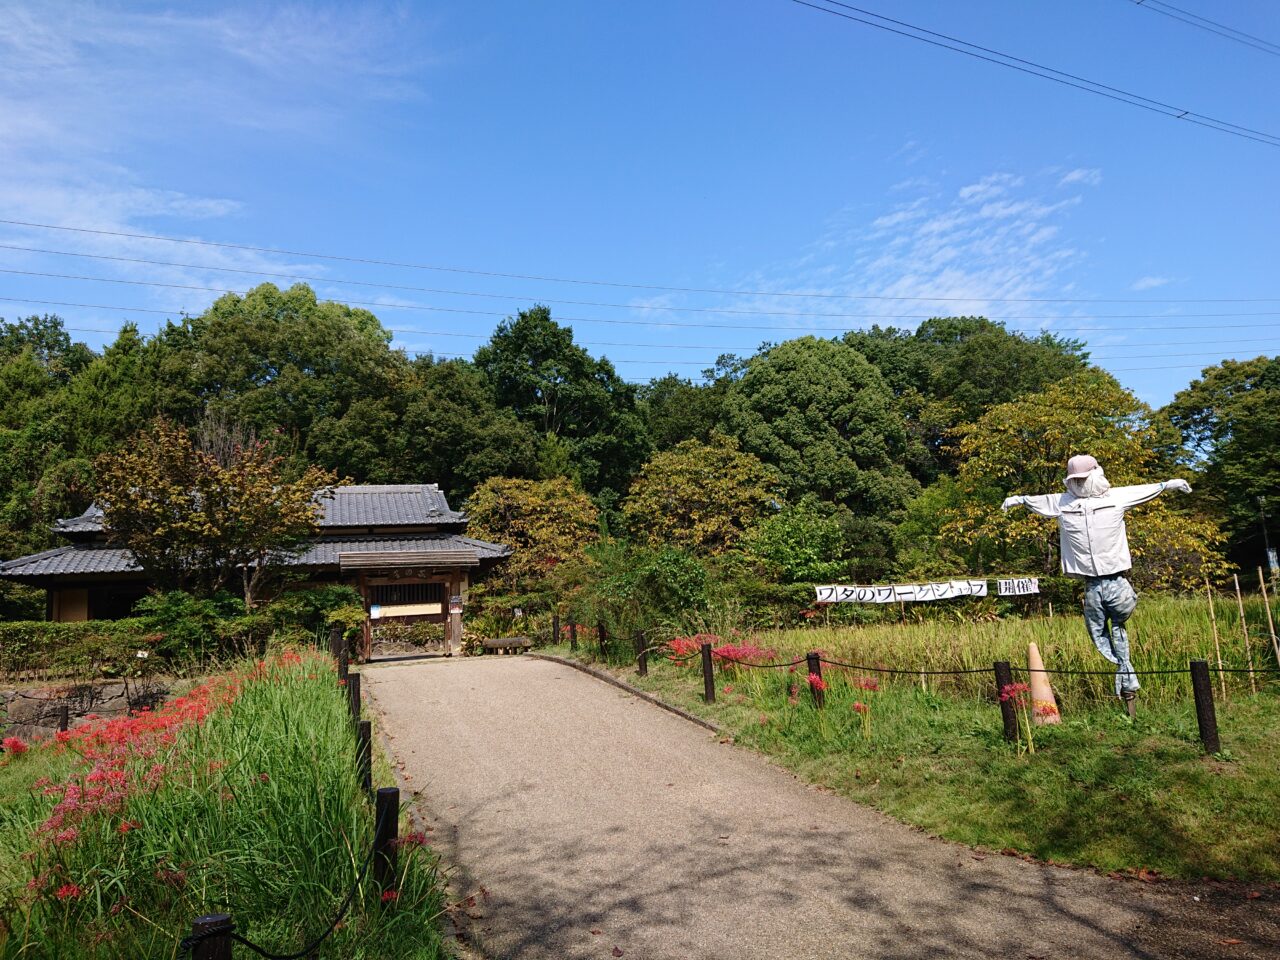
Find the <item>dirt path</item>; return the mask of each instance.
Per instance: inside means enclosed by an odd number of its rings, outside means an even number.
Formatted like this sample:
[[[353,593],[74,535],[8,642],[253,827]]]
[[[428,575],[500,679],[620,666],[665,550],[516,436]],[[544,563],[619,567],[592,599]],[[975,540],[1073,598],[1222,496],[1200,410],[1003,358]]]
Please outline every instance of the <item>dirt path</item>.
[[[720,743],[705,730],[566,666],[527,658],[469,658],[364,668],[365,682],[426,822],[433,826],[433,843],[455,871],[451,884],[459,896],[485,888],[467,922],[466,937],[491,960],[633,957],[645,960],[982,957],[986,958],[1279,957],[1280,932],[1273,892],[1246,904],[1242,894],[1113,880],[1087,872],[1044,867],[939,841],[835,795],[814,789],[745,749]]]

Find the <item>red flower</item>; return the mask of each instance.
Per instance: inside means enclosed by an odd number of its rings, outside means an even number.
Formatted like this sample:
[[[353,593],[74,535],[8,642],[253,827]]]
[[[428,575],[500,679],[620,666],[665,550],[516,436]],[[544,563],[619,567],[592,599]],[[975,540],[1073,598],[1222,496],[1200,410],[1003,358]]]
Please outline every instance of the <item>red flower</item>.
[[[859,689],[871,692],[879,691],[879,684],[876,679],[869,677],[860,677],[855,681],[854,685]]]
[[[1035,706],[1035,714],[1040,717],[1047,718],[1055,717],[1059,716],[1059,712],[1055,705],[1045,702],[1037,702]]]
[[[1025,705],[1024,694],[1028,693],[1030,689],[1028,684],[1024,683],[1014,683],[1005,685],[1000,692],[1000,700],[1003,702],[1012,702],[1015,707],[1021,707]]]
[[[141,825],[136,822],[127,820],[121,822],[117,828],[119,833],[124,834],[131,830],[136,829]]]
[[[421,831],[417,831],[406,834],[395,841],[395,845],[399,848],[410,848],[425,845],[426,841],[425,833]]]
[[[82,888],[74,883],[65,883],[56,890],[55,895],[59,900],[67,900],[77,898],[83,893]]]
[[[868,705],[860,701],[854,703],[852,706],[855,712],[864,715],[868,713],[869,709]]]
[[[810,673],[807,679],[811,688],[818,691],[825,691],[828,687],[827,682],[816,673]]]
[[[259,782],[265,783],[269,782],[270,778],[268,774],[263,772],[258,775]]]
[[[398,900],[399,896],[399,891],[394,889],[384,890],[381,896],[381,903],[392,903]]]
[[[3,739],[0,743],[3,747],[4,751],[15,756],[21,755],[28,751],[29,747],[24,741],[14,735]]]
[[[347,679],[338,679],[338,685],[342,687],[347,687]]]

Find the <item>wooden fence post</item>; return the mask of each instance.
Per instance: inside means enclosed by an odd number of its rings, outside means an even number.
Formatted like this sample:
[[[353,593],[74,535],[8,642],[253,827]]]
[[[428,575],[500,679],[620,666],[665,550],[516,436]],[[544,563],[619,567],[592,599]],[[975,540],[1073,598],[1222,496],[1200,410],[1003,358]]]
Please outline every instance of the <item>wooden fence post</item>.
[[[644,631],[641,630],[636,632],[633,638],[633,643],[635,651],[638,675],[644,677],[648,675],[647,651]]]
[[[375,807],[375,830],[373,864],[373,880],[376,889],[383,892],[394,889],[397,870],[398,815],[400,802],[399,788],[385,787],[377,789]]]
[[[192,936],[216,934],[200,941],[192,948],[192,960],[232,960],[232,939],[230,935],[233,929],[232,917],[227,914],[209,914],[197,918],[192,924]]]
[[[708,703],[714,703],[716,699],[714,669],[712,657],[712,648],[710,643],[703,643],[700,648],[702,669],[704,682],[704,701]]]
[[[358,724],[361,714],[361,676],[358,672],[349,674],[347,678],[347,688],[350,712],[353,724]]]
[[[821,655],[816,652],[808,652],[806,656],[807,668],[809,676],[807,679],[815,706],[820,709],[825,706],[825,690],[823,689]],[[816,675],[817,683],[812,681]]]
[[[608,637],[606,627],[603,622],[597,622],[597,628],[599,645],[602,659],[608,661]]]
[[[1207,660],[1194,658],[1190,663],[1190,668],[1199,733],[1206,753],[1213,754],[1220,752],[1220,745],[1213,698],[1212,684]]]
[[[1013,683],[1010,663],[1006,661],[996,661],[993,665],[996,683],[996,692],[1002,715],[1004,730],[1004,738],[1011,743],[1019,738],[1018,722],[1014,704],[1011,698],[1006,698],[1002,695],[1004,690]]]
[[[366,793],[372,793],[372,758],[371,721],[360,720],[357,727],[357,768],[361,783]]]
[[[331,624],[329,636],[329,645],[331,654],[336,662],[340,657],[341,653],[345,645],[344,640],[344,628],[339,624]]]
[[[58,710],[58,732],[66,732],[69,728],[69,706],[66,704],[61,704]]]

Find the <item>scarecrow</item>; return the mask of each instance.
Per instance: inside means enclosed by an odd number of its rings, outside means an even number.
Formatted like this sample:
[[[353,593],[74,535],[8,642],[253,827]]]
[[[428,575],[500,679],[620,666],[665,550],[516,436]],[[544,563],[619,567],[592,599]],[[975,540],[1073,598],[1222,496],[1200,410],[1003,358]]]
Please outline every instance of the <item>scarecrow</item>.
[[[1112,488],[1095,458],[1089,455],[1072,456],[1067,464],[1066,493],[1029,496],[1012,496],[1003,501],[1002,510],[1023,505],[1039,516],[1055,518],[1059,521],[1062,569],[1065,574],[1085,581],[1084,616],[1090,637],[1101,654],[1116,665],[1115,690],[1131,716],[1135,711],[1136,694],[1140,686],[1130,661],[1128,640],[1124,625],[1136,608],[1137,593],[1124,575],[1132,566],[1124,518],[1125,511],[1153,499],[1167,489],[1189,494],[1191,487],[1185,480],[1176,479],[1150,484]]]

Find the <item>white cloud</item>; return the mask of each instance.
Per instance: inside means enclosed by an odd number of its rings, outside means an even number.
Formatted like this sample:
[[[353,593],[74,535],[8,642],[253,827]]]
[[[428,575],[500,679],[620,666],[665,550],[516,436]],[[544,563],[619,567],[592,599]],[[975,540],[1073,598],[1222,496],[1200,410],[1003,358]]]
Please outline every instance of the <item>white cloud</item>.
[[[1102,170],[1095,168],[1076,168],[1063,175],[1058,182],[1059,187],[1074,184],[1082,184],[1090,186],[1098,185],[1102,179]]]
[[[985,176],[975,183],[964,186],[957,192],[960,199],[967,202],[981,202],[1005,195],[1011,190],[1022,185],[1023,178],[1004,173],[998,173]]]
[[[1157,276],[1143,276],[1132,284],[1131,289],[1135,291],[1143,291],[1157,288],[1165,285],[1171,282],[1169,278]]]
[[[422,19],[403,6],[302,3],[221,5],[211,11],[181,5],[122,9],[113,4],[18,1],[0,7],[0,218],[123,233],[162,233],[196,240],[203,223],[244,214],[242,198],[185,190],[179,164],[157,165],[155,156],[209,143],[222,152],[251,156],[260,144],[285,138],[298,149],[324,149],[326,139],[351,136],[370,102],[421,97],[420,77],[429,63]],[[327,271],[282,256],[207,246],[182,246],[135,238],[0,226],[0,242],[86,254],[198,264],[237,270],[324,275]],[[186,266],[161,266],[4,251],[5,266],[18,261],[27,269],[243,290],[259,281],[254,276]],[[160,307],[202,309],[217,293],[136,287],[117,300]],[[112,295],[108,287],[65,281],[63,298],[102,303]],[[157,167],[172,181],[155,182]]]

